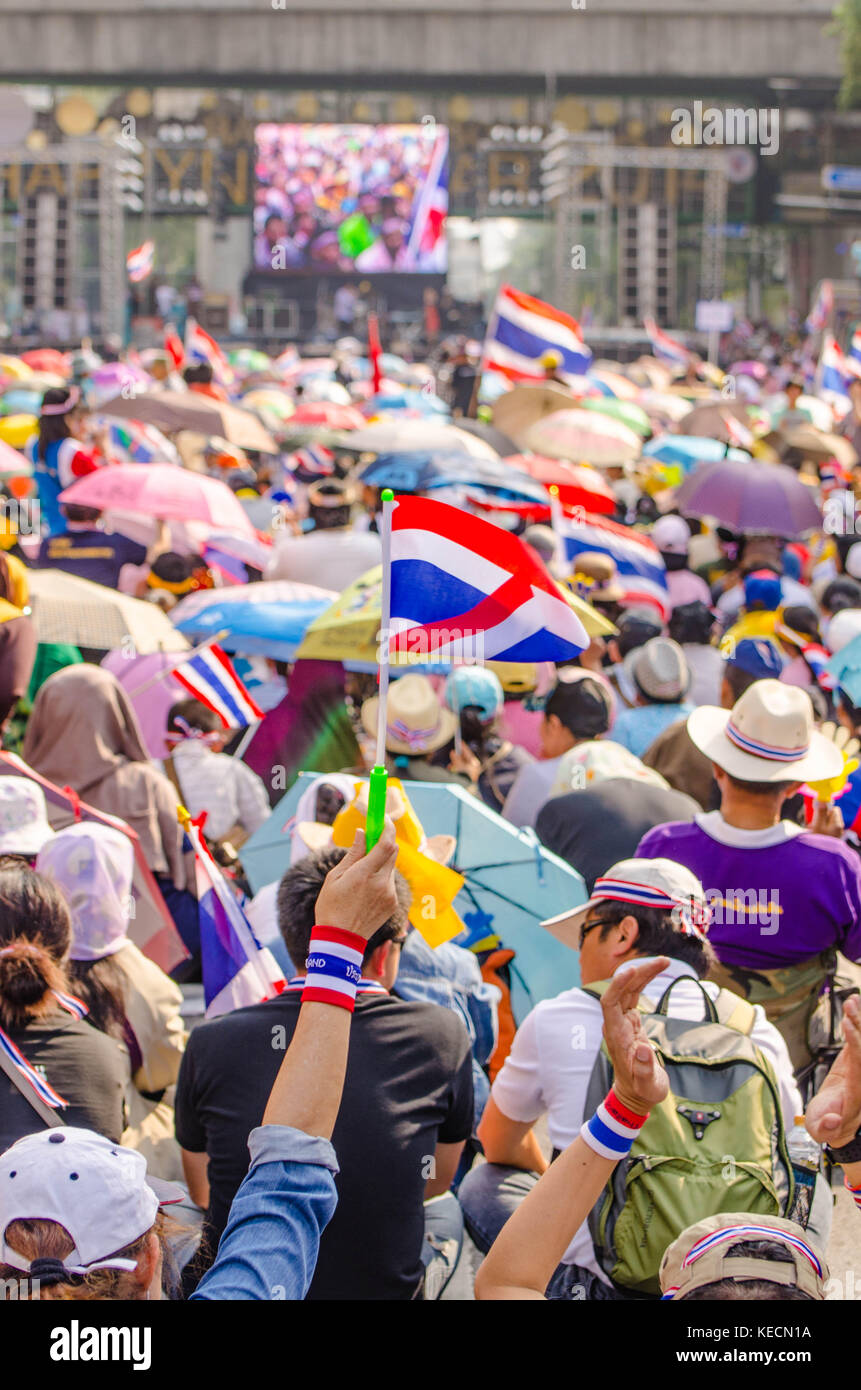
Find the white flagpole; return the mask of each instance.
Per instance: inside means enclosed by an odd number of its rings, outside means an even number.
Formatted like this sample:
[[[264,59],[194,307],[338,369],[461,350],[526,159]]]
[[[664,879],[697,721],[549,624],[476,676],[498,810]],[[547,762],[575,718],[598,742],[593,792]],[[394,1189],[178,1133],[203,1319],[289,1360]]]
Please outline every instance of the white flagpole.
[[[377,737],[375,765],[370,773],[368,810],[366,820],[366,851],[372,849],[382,834],[385,815],[387,778],[386,765],[387,703],[390,671],[389,656],[391,613],[391,536],[394,495],[392,489],[384,489],[381,495],[382,505],[381,547],[382,553],[381,624],[381,641],[378,702]]]

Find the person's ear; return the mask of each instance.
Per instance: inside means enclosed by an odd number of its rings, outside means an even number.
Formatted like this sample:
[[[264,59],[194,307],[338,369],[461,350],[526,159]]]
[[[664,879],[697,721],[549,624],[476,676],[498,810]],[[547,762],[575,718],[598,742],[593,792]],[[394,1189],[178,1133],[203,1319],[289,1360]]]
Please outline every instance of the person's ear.
[[[639,924],[633,915],[628,914],[617,924],[615,929],[616,935],[614,943],[611,949],[614,955],[623,956],[636,949],[640,931]]]
[[[392,941],[386,941],[374,950],[364,968],[372,977],[381,979],[385,973],[392,947]]]
[[[138,1257],[137,1267],[133,1275],[134,1281],[141,1291],[141,1297],[144,1298],[154,1279],[161,1262],[161,1247],[159,1239],[154,1230],[150,1230],[146,1244]]]
[[[717,783],[722,792],[728,783],[727,773],[715,763],[712,763],[712,770],[714,778]]]
[[[800,782],[794,782],[785,790],[784,801],[796,795],[804,784]]]

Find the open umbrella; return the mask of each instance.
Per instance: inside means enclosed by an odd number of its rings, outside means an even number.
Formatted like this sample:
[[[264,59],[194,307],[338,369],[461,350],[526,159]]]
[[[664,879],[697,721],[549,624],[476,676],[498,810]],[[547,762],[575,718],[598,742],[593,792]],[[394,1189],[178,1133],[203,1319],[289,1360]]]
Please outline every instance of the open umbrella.
[[[20,413],[32,415],[38,415],[41,409],[42,398],[43,392],[22,386],[15,386],[4,392],[0,402],[0,415],[5,416]]]
[[[383,454],[395,454],[461,451],[477,458],[494,459],[498,457],[496,451],[485,441],[460,430],[454,425],[434,420],[392,419],[368,425],[363,429],[344,434],[339,446],[352,452]]]
[[[543,919],[584,903],[588,896],[581,876],[568,864],[542,847],[533,831],[520,831],[456,784],[410,782],[408,796],[427,836],[450,835],[456,842],[450,866],[467,880],[452,904],[467,926],[466,939],[456,938],[459,945],[495,937],[516,954],[512,964],[512,1007],[519,1023],[540,1000],[555,997],[563,987],[572,987],[579,981],[578,957],[539,926]],[[280,878],[288,861],[292,820],[300,798],[316,775],[304,771],[261,828],[242,847],[240,859],[254,891]]]
[[[20,360],[36,372],[46,372],[56,374],[66,378],[70,375],[70,367],[68,355],[52,348],[40,348],[22,353]]]
[[[324,427],[333,430],[351,430],[364,428],[367,422],[362,414],[352,405],[337,405],[327,401],[303,402],[296,407],[290,419],[290,427],[299,426]]]
[[[852,444],[847,438],[821,430],[812,425],[791,427],[785,430],[781,427],[777,432],[778,447],[783,451],[790,448],[798,450],[811,460],[824,461],[832,457],[847,468],[853,467],[858,461],[858,455]]]
[[[35,415],[27,414],[15,414],[0,418],[0,441],[20,450],[38,429],[38,420]]]
[[[105,424],[109,433],[112,459],[136,463],[160,462],[179,466],[181,461],[175,445],[155,426],[135,420],[120,420],[97,416],[97,424]]]
[[[684,399],[665,390],[644,389],[640,394],[638,402],[650,417],[655,416],[661,419],[677,422],[689,412],[689,403]]]
[[[556,487],[561,504],[572,506],[580,506],[591,512],[602,514],[612,514],[616,508],[616,498],[611,488],[597,470],[535,455],[519,455],[508,456],[504,462],[527,474],[547,488]]]
[[[768,534],[787,538],[798,537],[821,527],[822,517],[812,491],[802,483],[794,469],[747,458],[744,462],[729,459],[701,465],[684,480],[677,493],[677,504],[683,515],[712,518],[736,532],[747,534]]]
[[[101,413],[125,419],[136,419],[168,432],[188,429],[207,435],[219,435],[240,447],[267,453],[278,453],[277,446],[256,415],[247,410],[221,402],[197,392],[150,391],[137,393],[127,399],[120,395],[101,403]]]
[[[580,409],[572,409],[557,412],[536,423],[528,432],[525,443],[528,450],[555,458],[594,463],[600,466],[620,465],[639,456],[641,448],[640,437],[622,423],[609,417]]]
[[[6,479],[14,477],[29,477],[32,473],[32,465],[27,457],[4,442],[0,440],[0,477]]]
[[[493,424],[521,447],[529,430],[536,422],[553,413],[571,408],[576,404],[576,398],[566,387],[558,383],[548,381],[538,384],[519,384],[508,391],[495,402],[493,409]],[[596,382],[595,395],[601,393]]]
[[[484,441],[502,457],[514,455],[518,452],[516,443],[496,426],[483,420],[478,420],[459,418],[457,422],[457,430],[473,435]]]
[[[402,387],[395,390],[372,395],[363,400],[361,408],[365,417],[405,411],[417,412],[421,416],[438,416],[448,418],[450,413],[447,403],[434,393]]]
[[[643,448],[643,457],[656,459],[663,463],[679,465],[688,472],[699,463],[716,462],[728,457],[742,463],[749,460],[749,455],[738,448],[730,448],[728,453],[726,444],[707,436],[689,436],[673,434],[662,434],[648,441]]]
[[[57,569],[28,569],[28,579],[32,617],[39,643],[59,642],[106,651],[132,644],[134,651],[141,655],[161,651],[184,651],[188,644],[158,605],[140,600]]]
[[[754,417],[747,406],[741,402],[730,400],[713,401],[698,405],[679,421],[679,433],[691,436],[708,436],[724,442],[733,442],[727,427],[726,415],[736,419],[749,429],[754,427]]]
[[[647,412],[632,400],[623,400],[610,397],[592,397],[578,402],[578,408],[582,410],[591,410],[618,420],[636,433],[645,438],[651,433],[651,425]]]
[[[221,529],[251,536],[253,529],[233,491],[218,479],[165,464],[148,464],[120,464],[99,469],[81,478],[60,494],[61,501],[108,510],[135,513],[162,520],[207,522]]]
[[[546,503],[546,495],[541,485],[528,476],[498,459],[480,459],[461,452],[428,452],[382,454],[361,469],[358,475],[359,480],[367,485],[378,488],[391,488],[394,492],[411,493],[447,488],[477,488],[500,497]]]
[[[621,373],[619,364],[615,364],[616,369],[611,365],[595,364],[589,368],[587,375],[591,380],[608,387],[614,396],[621,400],[635,401],[639,393],[638,386]]]
[[[17,381],[23,381],[32,377],[34,371],[20,357],[0,353],[0,376]]]
[[[292,661],[309,625],[329,607],[337,595],[334,591],[285,581],[265,581],[251,585],[195,593],[182,600],[170,614],[179,631],[197,642],[220,634],[219,645],[229,652],[264,655],[273,659]]]

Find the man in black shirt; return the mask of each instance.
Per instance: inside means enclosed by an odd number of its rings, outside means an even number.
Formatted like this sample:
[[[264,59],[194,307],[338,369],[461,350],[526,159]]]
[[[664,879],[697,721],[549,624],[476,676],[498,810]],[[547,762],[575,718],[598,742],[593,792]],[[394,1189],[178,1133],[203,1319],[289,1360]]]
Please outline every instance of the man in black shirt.
[[[323,1237],[309,1299],[408,1300],[422,1295],[426,1268],[435,1295],[453,1270],[462,1230],[461,1212],[449,1189],[474,1118],[470,1039],[459,1016],[441,1006],[402,1001],[392,996],[401,945],[408,931],[409,888],[399,879],[400,910],[369,940],[354,1017],[343,1100],[332,1140],[339,1162],[337,1211]],[[269,1093],[298,1019],[302,985],[316,899],[325,876],[344,853],[336,849],[302,859],[283,877],[278,896],[279,925],[291,958],[303,970],[278,998],[208,1021],[193,1031],[182,1063],[176,1095],[176,1127],[192,1198],[208,1209],[205,1233],[211,1259],[234,1195],[247,1171],[247,1137],[261,1119]],[[425,1238],[427,1229],[434,1232],[434,1245]]]
[[[42,540],[36,564],[40,568],[58,568],[84,579],[116,589],[123,565],[142,566],[148,558],[148,548],[121,534],[98,529],[98,523],[102,514],[96,509],[66,503],[62,508],[68,524],[65,531]]]

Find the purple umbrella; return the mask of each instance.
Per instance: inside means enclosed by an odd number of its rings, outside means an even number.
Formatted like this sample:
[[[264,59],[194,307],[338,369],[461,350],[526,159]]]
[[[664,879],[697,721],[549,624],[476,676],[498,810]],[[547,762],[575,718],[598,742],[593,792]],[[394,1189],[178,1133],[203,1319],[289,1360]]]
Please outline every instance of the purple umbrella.
[[[788,538],[797,537],[822,526],[822,518],[813,491],[802,483],[793,469],[756,460],[744,462],[725,459],[714,463],[701,465],[683,481],[677,493],[677,504],[683,515],[712,518],[736,532],[748,534],[768,534]]]

